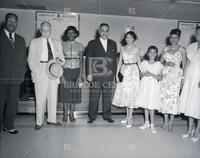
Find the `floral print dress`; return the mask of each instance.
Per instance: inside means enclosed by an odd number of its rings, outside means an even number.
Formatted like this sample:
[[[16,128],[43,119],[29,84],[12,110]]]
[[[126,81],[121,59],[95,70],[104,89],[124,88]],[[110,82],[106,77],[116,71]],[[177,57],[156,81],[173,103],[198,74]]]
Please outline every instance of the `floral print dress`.
[[[182,47],[177,51],[171,53],[169,47],[166,47],[164,50],[165,53],[163,57],[166,63],[167,62],[171,62],[175,63],[175,65],[174,67],[166,66],[164,67],[162,72],[163,76],[163,80],[160,83],[160,89],[162,105],[160,111],[163,113],[174,114],[174,115],[178,113],[178,103],[180,90],[180,86],[183,73],[183,72],[180,66],[181,65],[182,57],[181,51]]]
[[[118,107],[123,107],[134,108],[135,106],[135,101],[138,93],[140,81],[139,76],[139,70],[137,65],[135,62],[137,58],[139,52],[139,48],[135,47],[132,51],[128,53],[124,50],[122,52],[122,56],[124,63],[121,68],[121,73],[122,73],[124,77],[122,82],[118,83],[117,84],[116,89],[114,95],[112,104]],[[130,64],[131,63],[133,64]]]

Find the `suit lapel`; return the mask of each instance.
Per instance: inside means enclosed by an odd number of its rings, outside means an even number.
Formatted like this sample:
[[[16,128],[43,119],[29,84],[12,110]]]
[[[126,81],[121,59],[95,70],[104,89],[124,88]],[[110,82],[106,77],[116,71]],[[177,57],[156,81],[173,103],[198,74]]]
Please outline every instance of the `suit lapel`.
[[[13,46],[11,42],[9,39],[6,34],[4,30],[2,30],[4,36],[3,36],[5,40],[6,41],[8,41],[4,43],[9,43],[7,44],[11,47],[8,47],[12,49],[12,50],[16,49],[14,48],[15,46],[15,42]]]

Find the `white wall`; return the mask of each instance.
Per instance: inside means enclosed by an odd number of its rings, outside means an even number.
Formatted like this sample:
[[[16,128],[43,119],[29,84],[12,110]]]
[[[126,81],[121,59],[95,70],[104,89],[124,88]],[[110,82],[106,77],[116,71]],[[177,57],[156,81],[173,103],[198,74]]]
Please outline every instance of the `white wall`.
[[[162,19],[150,18],[132,17],[128,16],[118,16],[108,15],[88,14],[84,14],[80,13],[80,35],[79,39],[85,47],[89,40],[93,39],[95,34],[96,29],[98,28],[100,23],[105,22],[110,25],[110,38],[116,41],[118,45],[118,51],[120,48],[120,41],[121,37],[124,32],[127,25],[135,25],[135,30],[139,38],[136,44],[140,47],[143,52],[146,52],[146,49],[152,44],[158,46],[160,53],[165,45],[165,41],[171,29],[177,27],[177,20]],[[35,18],[35,10],[26,10],[10,9],[0,8],[0,21],[3,22],[5,14],[9,12],[15,12],[19,17],[19,22],[17,30],[18,33],[25,37],[28,46],[30,41],[34,37],[36,29]]]

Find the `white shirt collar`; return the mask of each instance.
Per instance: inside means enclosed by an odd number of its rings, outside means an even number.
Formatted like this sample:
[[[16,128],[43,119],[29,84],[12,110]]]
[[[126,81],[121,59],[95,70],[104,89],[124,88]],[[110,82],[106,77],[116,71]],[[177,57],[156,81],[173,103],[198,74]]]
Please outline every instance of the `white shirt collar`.
[[[9,37],[9,33],[4,27],[4,33],[5,31],[6,35],[8,38],[9,40],[10,35]],[[15,32],[14,32],[12,33],[11,33],[14,40],[15,42]]]
[[[103,39],[100,37],[101,44],[103,45],[105,52],[107,52],[107,43],[108,39]]]
[[[105,41],[106,43],[108,39],[104,39],[100,37],[100,41],[105,43]]]

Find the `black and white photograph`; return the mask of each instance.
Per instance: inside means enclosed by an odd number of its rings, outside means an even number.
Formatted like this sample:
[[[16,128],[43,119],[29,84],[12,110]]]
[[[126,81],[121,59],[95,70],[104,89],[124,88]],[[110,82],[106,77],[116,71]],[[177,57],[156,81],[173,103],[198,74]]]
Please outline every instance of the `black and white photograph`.
[[[200,158],[200,0],[0,0],[0,158]]]

